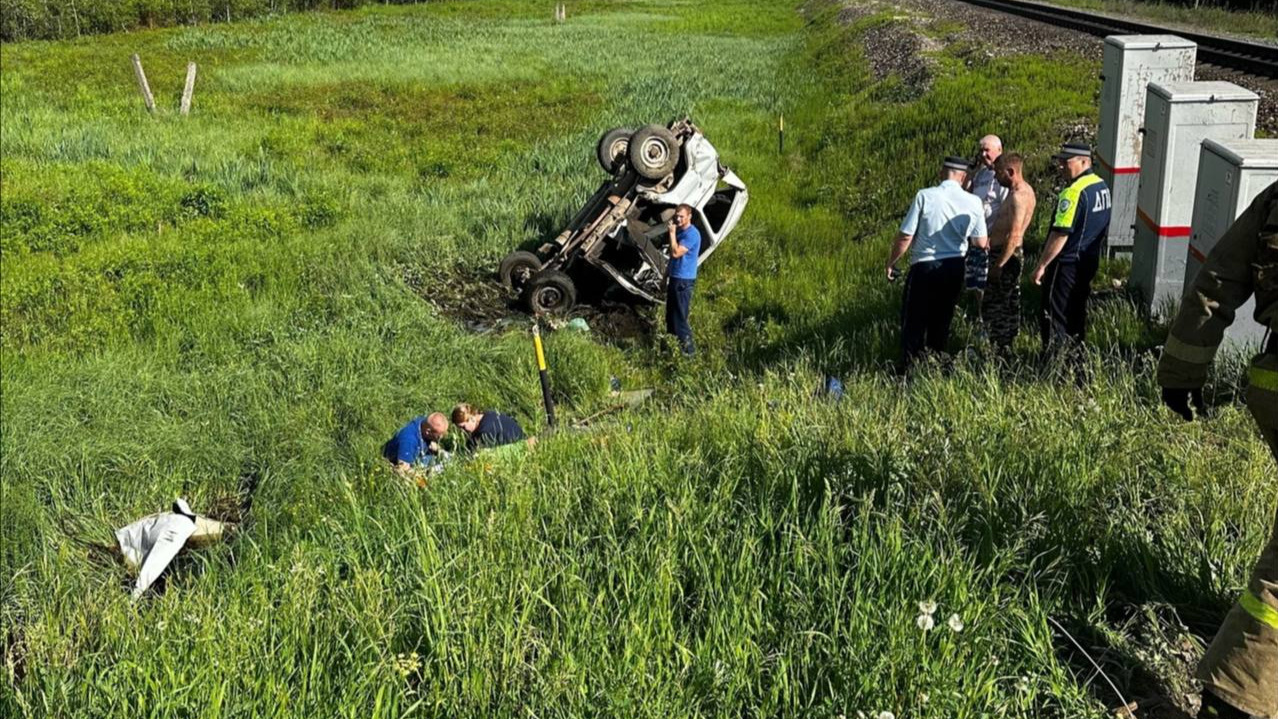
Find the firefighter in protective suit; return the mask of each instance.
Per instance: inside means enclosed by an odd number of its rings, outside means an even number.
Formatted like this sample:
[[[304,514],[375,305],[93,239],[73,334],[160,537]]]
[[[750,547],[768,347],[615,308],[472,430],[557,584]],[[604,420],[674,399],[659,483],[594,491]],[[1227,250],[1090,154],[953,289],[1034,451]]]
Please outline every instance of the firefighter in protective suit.
[[[1250,368],[1246,402],[1275,458],[1278,462],[1278,321],[1278,182],[1265,189],[1221,237],[1183,299],[1160,360],[1157,377],[1165,403],[1186,419],[1192,419],[1191,402],[1200,412],[1203,408],[1201,391],[1210,364],[1236,309],[1254,294],[1256,301],[1255,319],[1268,329],[1262,353],[1255,357]],[[1278,516],[1273,531],[1242,594],[1226,618],[1197,670],[1206,688],[1200,717],[1278,717]]]

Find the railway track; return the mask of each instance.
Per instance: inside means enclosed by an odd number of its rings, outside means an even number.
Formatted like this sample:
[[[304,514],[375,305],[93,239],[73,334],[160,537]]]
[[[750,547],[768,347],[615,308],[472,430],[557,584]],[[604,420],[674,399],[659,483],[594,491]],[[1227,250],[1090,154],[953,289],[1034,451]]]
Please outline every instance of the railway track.
[[[1268,45],[1162,27],[1024,0],[962,0],[970,4],[1100,36],[1119,34],[1173,34],[1198,44],[1197,55],[1198,61],[1260,77],[1278,79],[1278,46]]]

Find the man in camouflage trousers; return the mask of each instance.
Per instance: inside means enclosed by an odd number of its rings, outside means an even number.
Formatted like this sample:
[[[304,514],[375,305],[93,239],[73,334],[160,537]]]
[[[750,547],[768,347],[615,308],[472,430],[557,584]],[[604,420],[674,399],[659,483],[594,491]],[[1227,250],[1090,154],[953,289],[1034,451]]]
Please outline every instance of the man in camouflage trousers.
[[[1193,417],[1189,403],[1202,410],[1201,391],[1209,366],[1236,309],[1255,293],[1257,321],[1269,329],[1264,350],[1252,360],[1246,402],[1274,456],[1278,462],[1278,305],[1278,182],[1263,191],[1218,241],[1185,297],[1168,337],[1157,373],[1166,404],[1187,420]],[[1197,670],[1205,686],[1201,716],[1218,719],[1255,715],[1278,718],[1278,516],[1271,535],[1244,591],[1226,618]]]
[[[989,228],[990,262],[988,281],[981,300],[981,317],[991,345],[1003,355],[1007,355],[1020,329],[1021,309],[1021,290],[1020,283],[1023,258],[1022,243],[1035,209],[1036,199],[1034,190],[1024,178],[1022,157],[1016,153],[1000,154],[994,164],[995,180],[1008,191]]]

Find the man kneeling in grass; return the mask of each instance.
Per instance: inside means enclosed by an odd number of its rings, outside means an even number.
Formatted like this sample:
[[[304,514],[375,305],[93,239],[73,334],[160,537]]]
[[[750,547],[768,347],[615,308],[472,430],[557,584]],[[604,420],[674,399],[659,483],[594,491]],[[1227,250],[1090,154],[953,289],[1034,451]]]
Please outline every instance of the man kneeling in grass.
[[[527,438],[519,423],[511,416],[490,410],[483,413],[466,403],[460,403],[452,410],[452,421],[467,434],[466,448],[470,452],[502,446],[524,441],[530,446],[535,443],[535,439]]]
[[[388,441],[383,445],[382,454],[400,472],[407,473],[415,468],[428,468],[442,461],[446,455],[439,446],[439,441],[445,437],[449,428],[448,420],[442,413],[436,412],[426,416],[418,416],[403,427]]]

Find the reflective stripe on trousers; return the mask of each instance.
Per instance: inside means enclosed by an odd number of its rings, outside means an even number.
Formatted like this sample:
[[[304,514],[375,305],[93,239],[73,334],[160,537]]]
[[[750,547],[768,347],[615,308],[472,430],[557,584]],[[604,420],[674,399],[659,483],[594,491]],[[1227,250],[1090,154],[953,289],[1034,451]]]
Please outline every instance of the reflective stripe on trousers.
[[[1198,676],[1213,692],[1239,709],[1254,715],[1278,718],[1278,512],[1269,539],[1238,602],[1230,611],[1199,666]],[[1278,355],[1266,354],[1256,358],[1249,373],[1250,380],[1246,400],[1273,455],[1274,462],[1278,462]],[[1270,477],[1278,475],[1271,467]]]

